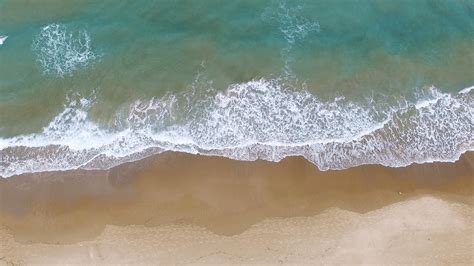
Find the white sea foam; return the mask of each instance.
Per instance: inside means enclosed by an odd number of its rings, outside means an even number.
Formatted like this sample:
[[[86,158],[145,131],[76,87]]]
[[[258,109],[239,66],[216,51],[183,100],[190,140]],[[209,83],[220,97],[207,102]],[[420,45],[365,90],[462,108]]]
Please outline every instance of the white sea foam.
[[[88,112],[94,101],[71,97],[63,111],[52,120],[40,133],[0,139],[0,176],[6,177],[22,173],[83,168],[88,169],[106,169],[124,162],[136,160],[165,151],[179,151],[197,154],[222,156],[240,160],[261,160],[278,161],[288,156],[303,156],[322,170],[347,168],[365,164],[379,164],[396,167],[417,163],[436,161],[455,161],[463,152],[474,149],[474,104],[472,90],[465,90],[456,95],[444,93],[432,87],[420,93],[416,101],[403,101],[395,105],[378,104],[373,101],[365,104],[357,104],[340,97],[330,101],[321,101],[304,88],[296,88],[279,80],[269,80],[261,79],[233,85],[223,92],[206,95],[196,95],[200,90],[193,90],[183,94],[136,101],[124,112],[118,113],[112,127],[106,127],[93,121]]]
[[[283,34],[286,40],[290,44],[294,44],[296,41],[304,39],[308,34],[314,31],[319,32],[320,30],[320,26],[318,22],[310,19],[301,15],[302,11],[304,10],[304,6],[300,5],[295,5],[287,3],[284,1],[279,1],[276,6],[273,16],[277,16],[276,17],[279,23],[279,29]]]
[[[92,49],[91,44],[91,40],[87,32],[82,30],[78,31],[69,30],[65,25],[57,24],[51,24],[42,28],[40,32],[33,41],[32,49],[37,53],[37,61],[40,65],[43,71],[43,73],[56,76],[62,76],[69,75],[78,68],[85,66],[97,58],[97,54]]]
[[[282,34],[287,43],[286,47],[281,50],[281,55],[284,62],[284,72],[287,76],[291,76],[292,74],[291,64],[294,59],[290,54],[294,44],[306,38],[311,32],[320,32],[320,25],[318,21],[307,17],[302,14],[305,8],[303,5],[297,4],[292,2],[287,4],[287,1],[279,0],[281,1],[274,1],[262,14],[263,21],[278,23],[278,29]]]
[[[460,91],[459,94],[465,94],[470,93],[473,89],[474,91],[474,86],[470,86],[472,87],[468,87]]]
[[[0,36],[0,45],[3,45],[8,37],[9,36],[1,35]]]

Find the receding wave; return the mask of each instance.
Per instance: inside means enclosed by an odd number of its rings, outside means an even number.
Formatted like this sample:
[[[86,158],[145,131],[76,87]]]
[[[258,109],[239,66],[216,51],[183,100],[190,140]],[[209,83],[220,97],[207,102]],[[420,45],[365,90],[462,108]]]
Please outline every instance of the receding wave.
[[[421,90],[415,100],[403,100],[391,105],[382,101],[368,100],[365,104],[351,102],[342,97],[329,101],[320,100],[304,88],[295,89],[279,80],[260,79],[233,85],[223,92],[205,92],[195,89],[182,94],[136,101],[123,110],[119,110],[112,123],[100,124],[92,119],[88,111],[95,104],[93,99],[85,99],[75,94],[68,99],[64,109],[39,133],[0,139],[0,175],[4,177],[30,172],[76,169],[106,169],[125,162],[136,160],[165,151],[178,151],[197,154],[222,156],[239,160],[262,160],[278,161],[288,156],[303,156],[322,170],[343,169],[365,164],[380,164],[393,167],[433,161],[455,161],[462,153],[474,149],[474,106],[472,86],[455,95],[444,93],[433,87]]]

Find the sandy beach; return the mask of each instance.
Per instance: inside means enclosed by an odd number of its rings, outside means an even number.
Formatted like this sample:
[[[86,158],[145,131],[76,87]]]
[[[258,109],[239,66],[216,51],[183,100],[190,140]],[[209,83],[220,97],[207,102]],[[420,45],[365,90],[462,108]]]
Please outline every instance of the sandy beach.
[[[207,263],[253,263],[266,264],[291,263],[364,264],[368,263],[385,264],[409,263],[420,264],[473,264],[473,209],[474,153],[466,153],[456,163],[435,163],[396,168],[369,165],[338,171],[320,171],[302,158],[288,158],[278,163],[262,161],[248,162],[219,158],[169,152],[104,171],[89,171],[81,170],[20,175],[0,180],[1,213],[0,250],[1,262],[5,264],[124,263],[158,264]]]

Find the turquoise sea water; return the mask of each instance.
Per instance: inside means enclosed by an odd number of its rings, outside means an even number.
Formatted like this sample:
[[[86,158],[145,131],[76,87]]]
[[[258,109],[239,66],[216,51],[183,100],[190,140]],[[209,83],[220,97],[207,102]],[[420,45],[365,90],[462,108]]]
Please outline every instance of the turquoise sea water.
[[[206,0],[65,1],[59,0],[0,0],[0,36],[8,36],[0,47],[0,176],[39,171],[81,168],[103,168],[168,150],[224,156],[244,160],[264,159],[276,161],[290,155],[303,155],[321,169],[341,169],[369,163],[400,167],[415,162],[456,160],[462,152],[474,149],[474,1],[426,0],[407,1],[373,0],[294,1],[248,0],[228,1]]]

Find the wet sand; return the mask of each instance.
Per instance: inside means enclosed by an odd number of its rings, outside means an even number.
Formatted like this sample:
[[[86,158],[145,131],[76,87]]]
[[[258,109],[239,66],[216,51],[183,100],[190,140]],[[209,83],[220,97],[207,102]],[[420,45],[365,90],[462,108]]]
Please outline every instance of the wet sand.
[[[322,172],[302,158],[288,158],[278,163],[262,161],[245,162],[216,157],[211,157],[169,152],[104,171],[73,171],[27,174],[0,180],[0,262],[27,263],[165,263],[301,263],[305,262],[342,263],[413,263],[432,264],[473,263],[473,237],[474,153],[465,153],[457,163],[432,163],[399,168],[390,168],[373,165],[358,167],[346,170]]]

